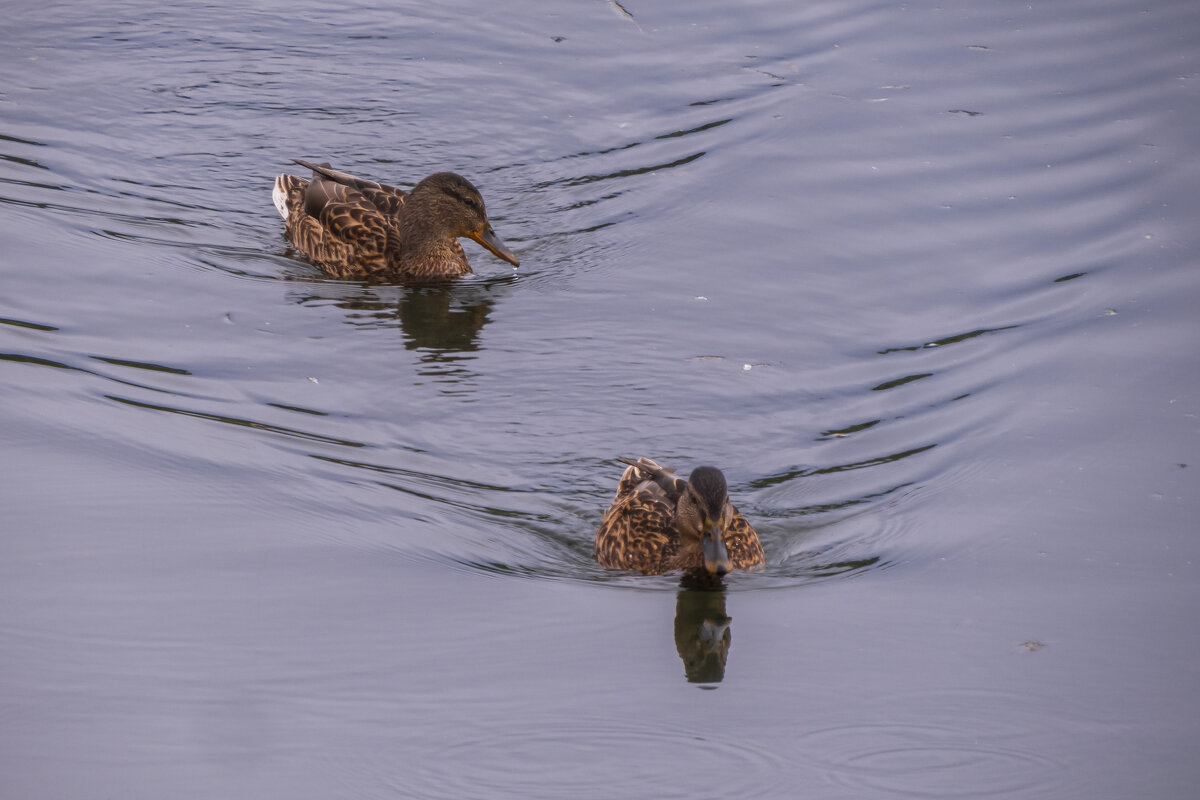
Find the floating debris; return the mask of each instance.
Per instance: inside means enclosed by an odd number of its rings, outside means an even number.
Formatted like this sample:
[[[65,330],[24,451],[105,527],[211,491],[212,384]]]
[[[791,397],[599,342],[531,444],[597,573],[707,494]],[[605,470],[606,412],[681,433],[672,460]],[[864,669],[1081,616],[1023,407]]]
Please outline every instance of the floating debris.
[[[636,21],[633,14],[623,6],[616,0],[609,0],[610,5],[622,16],[632,22],[638,28],[639,32],[645,33]]]

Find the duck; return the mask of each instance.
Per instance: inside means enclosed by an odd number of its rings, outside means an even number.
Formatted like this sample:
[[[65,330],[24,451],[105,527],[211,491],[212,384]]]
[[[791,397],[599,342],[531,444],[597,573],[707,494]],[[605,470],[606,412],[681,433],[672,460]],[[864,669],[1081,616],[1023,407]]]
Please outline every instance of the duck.
[[[756,531],[730,501],[725,476],[717,467],[697,466],[685,481],[647,457],[635,459],[619,458],[627,466],[619,482],[616,494],[595,536],[594,556],[602,567],[631,570],[652,576],[681,569],[687,578],[718,580],[732,570],[752,570],[765,565],[764,551]]]
[[[275,179],[272,195],[273,203],[284,220],[286,237],[300,251],[334,278],[415,281],[441,281],[473,273],[458,237],[469,237],[515,268],[520,265],[517,257],[491,227],[480,191],[467,179],[453,172],[439,172],[426,177],[408,192],[332,169],[328,163],[316,164],[294,158],[295,163],[312,171],[311,180],[283,173]]]

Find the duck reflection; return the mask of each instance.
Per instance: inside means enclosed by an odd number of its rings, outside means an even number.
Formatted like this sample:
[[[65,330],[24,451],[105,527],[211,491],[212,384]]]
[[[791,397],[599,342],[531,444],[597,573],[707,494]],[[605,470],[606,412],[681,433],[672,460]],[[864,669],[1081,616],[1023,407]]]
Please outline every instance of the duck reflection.
[[[450,285],[417,287],[330,284],[318,286],[316,291],[292,294],[292,299],[300,305],[325,305],[330,303],[347,311],[346,320],[349,324],[366,327],[386,327],[398,324],[406,341],[406,348],[446,352],[476,351],[479,333],[487,323],[497,299],[491,285]]]
[[[481,330],[490,321],[503,281],[431,286],[414,286],[355,284],[318,284],[313,291],[293,295],[293,300],[302,305],[333,305],[346,311],[345,322],[364,327],[399,327],[407,350],[417,351],[420,365],[419,374],[453,383],[467,375],[462,363],[472,358],[469,354],[478,350]]]
[[[480,333],[491,317],[506,281],[489,281],[431,286],[412,286],[334,283],[310,284],[305,292],[292,294],[292,299],[302,305],[333,305],[345,311],[345,323],[362,327],[399,327],[406,350],[416,351],[416,375],[434,382],[440,393],[450,395],[473,393],[476,374],[468,367],[480,345]]]
[[[693,683],[718,683],[723,680],[731,639],[731,619],[726,613],[724,586],[694,586],[685,578],[678,593],[674,629],[676,649],[682,661],[687,681]]]
[[[409,290],[399,300],[395,312],[399,319],[407,349],[427,350],[431,353],[468,352],[477,350],[480,331],[489,320],[495,300],[485,292],[472,292],[452,287],[427,287]]]

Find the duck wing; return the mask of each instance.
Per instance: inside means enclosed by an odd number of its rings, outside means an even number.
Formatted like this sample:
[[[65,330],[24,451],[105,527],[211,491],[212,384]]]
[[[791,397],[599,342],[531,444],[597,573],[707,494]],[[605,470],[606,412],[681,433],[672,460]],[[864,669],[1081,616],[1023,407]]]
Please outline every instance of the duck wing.
[[[725,532],[725,541],[732,568],[743,570],[761,566],[765,563],[765,555],[757,533],[742,514],[730,504],[732,515]]]
[[[386,216],[362,193],[339,184],[333,184],[327,181],[315,181],[309,186],[308,195],[314,194],[314,185],[322,191],[316,193],[325,198],[317,213],[311,215],[317,218],[330,235],[346,243],[353,244],[363,257],[382,255],[387,245],[389,224]]]
[[[648,574],[659,574],[669,569],[668,562],[679,551],[679,540],[672,523],[675,500],[654,476],[676,479],[649,459],[620,459],[629,465],[622,476],[617,493],[596,534],[594,556],[603,567],[631,569]]]
[[[686,487],[686,481],[675,476],[672,470],[663,468],[651,459],[643,457],[636,460],[622,457],[617,460],[630,466],[633,470],[627,469],[618,488],[618,496],[621,492],[621,487],[626,486],[627,482],[630,489],[638,483],[644,480],[650,480],[656,483],[664,492],[667,500],[674,506]]]
[[[667,570],[669,559],[678,552],[679,543],[672,527],[672,507],[665,502],[660,488],[652,482],[644,481],[637,489],[616,498],[606,513],[596,536],[594,554],[598,562],[604,567],[636,570],[646,574],[658,574]]]
[[[303,197],[292,201],[298,186],[289,189],[288,214],[285,223],[285,231],[293,245],[334,277],[347,277],[386,273],[389,267],[388,251],[391,217],[386,216],[360,191],[331,181],[317,178],[303,186]]]
[[[293,159],[293,163],[306,167],[314,172],[314,181],[323,178],[356,189],[367,187],[379,188],[381,184],[361,179],[347,173],[332,169],[328,163],[315,164],[299,159]]]
[[[313,179],[310,185],[310,190],[306,195],[306,205],[311,202],[315,207],[308,207],[309,213],[316,217],[322,197],[320,193],[311,188],[320,185],[327,187],[335,184],[359,191],[365,197],[382,213],[396,215],[403,206],[406,192],[394,187],[360,178],[331,168],[329,164],[314,164],[297,158],[292,161],[313,171]]]

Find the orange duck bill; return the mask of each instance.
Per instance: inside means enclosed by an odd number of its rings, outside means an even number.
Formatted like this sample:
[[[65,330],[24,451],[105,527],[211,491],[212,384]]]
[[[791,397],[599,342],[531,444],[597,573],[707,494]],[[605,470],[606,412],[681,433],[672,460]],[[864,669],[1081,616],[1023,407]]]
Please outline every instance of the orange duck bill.
[[[480,231],[469,233],[469,237],[481,245],[499,258],[509,263],[515,267],[519,266],[519,260],[488,224],[483,227]]]

